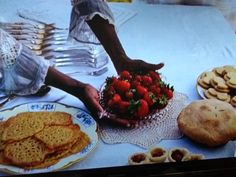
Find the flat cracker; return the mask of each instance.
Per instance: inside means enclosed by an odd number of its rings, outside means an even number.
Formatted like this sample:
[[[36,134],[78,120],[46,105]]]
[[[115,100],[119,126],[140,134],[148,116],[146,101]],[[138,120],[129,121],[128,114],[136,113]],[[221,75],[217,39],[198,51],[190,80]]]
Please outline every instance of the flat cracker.
[[[4,149],[4,157],[13,164],[21,167],[30,166],[39,164],[44,161],[45,158],[47,154],[49,154],[51,151],[41,142],[34,138],[30,138],[32,137],[18,141],[6,144],[5,148]]]
[[[71,143],[75,141],[76,140],[78,136],[78,132],[80,132],[80,127],[76,125],[62,126],[64,125],[52,125],[54,126],[49,126],[45,127],[42,131],[36,134],[35,135],[36,138],[41,141],[45,143],[48,148],[53,149],[59,148],[66,145]]]
[[[12,117],[8,119],[4,125],[4,130],[2,136],[2,140],[5,141],[17,141],[31,136],[40,131],[44,128],[44,123],[35,117],[31,117],[33,116],[31,114],[27,115],[23,114],[18,114],[14,117]]]

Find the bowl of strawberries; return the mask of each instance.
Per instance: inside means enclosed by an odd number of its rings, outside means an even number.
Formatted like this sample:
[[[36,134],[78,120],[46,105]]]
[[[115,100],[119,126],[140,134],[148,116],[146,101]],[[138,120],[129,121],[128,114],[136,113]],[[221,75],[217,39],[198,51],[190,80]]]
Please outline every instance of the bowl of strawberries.
[[[163,81],[160,74],[156,71],[150,71],[144,74],[138,73],[132,73],[128,71],[124,70],[117,76],[107,77],[105,82],[101,88],[100,95],[100,102],[104,109],[109,113],[114,114],[122,118],[137,120],[147,119],[154,113],[160,110],[165,108],[169,101],[169,100],[173,98],[174,87],[167,84]]]

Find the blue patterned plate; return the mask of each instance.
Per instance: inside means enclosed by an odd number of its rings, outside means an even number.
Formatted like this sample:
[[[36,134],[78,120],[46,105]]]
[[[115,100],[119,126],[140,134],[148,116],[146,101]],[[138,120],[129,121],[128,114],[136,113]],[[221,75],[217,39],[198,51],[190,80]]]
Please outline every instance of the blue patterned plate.
[[[66,112],[72,115],[74,123],[79,125],[82,131],[86,133],[89,137],[91,141],[89,145],[86,147],[80,152],[61,159],[59,162],[53,165],[46,168],[40,169],[27,170],[17,167],[8,165],[4,165],[0,164],[0,171],[13,174],[22,174],[41,173],[61,170],[70,166],[82,160],[88,156],[95,148],[97,144],[98,140],[97,130],[97,126],[96,122],[88,113],[81,109],[74,107],[68,106],[63,104],[51,102],[38,102],[36,103],[29,103],[20,105],[13,108],[0,111],[0,121],[4,121],[13,116],[21,112],[25,112],[46,111],[50,112],[57,111],[61,111]]]

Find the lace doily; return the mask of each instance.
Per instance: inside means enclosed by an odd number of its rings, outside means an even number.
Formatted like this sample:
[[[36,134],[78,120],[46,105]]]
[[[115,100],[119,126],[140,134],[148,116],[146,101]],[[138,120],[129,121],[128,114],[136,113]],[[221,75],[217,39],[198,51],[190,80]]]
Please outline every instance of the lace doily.
[[[140,122],[140,124],[137,128],[131,129],[124,128],[120,127],[113,127],[104,123],[101,124],[99,128],[100,128],[99,133],[101,138],[104,142],[109,144],[122,143],[129,143],[137,145],[142,147],[147,148],[154,144],[155,144],[164,139],[177,139],[182,137],[182,133],[179,131],[176,119],[181,111],[186,105],[188,100],[187,96],[179,92],[175,92],[173,98],[169,102],[166,108],[152,115],[150,119]]]
[[[13,64],[14,66],[17,57],[21,48],[20,42],[19,44],[13,37],[12,37],[6,32],[4,30],[0,29],[0,58],[3,62],[3,66],[7,68],[10,68]]]

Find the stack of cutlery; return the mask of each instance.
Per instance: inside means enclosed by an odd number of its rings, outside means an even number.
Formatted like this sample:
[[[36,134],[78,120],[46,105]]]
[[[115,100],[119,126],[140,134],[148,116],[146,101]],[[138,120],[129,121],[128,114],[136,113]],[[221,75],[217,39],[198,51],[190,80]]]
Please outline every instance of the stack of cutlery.
[[[100,68],[108,63],[108,57],[106,53],[101,45],[92,45],[84,43],[85,44],[73,44],[67,40],[68,34],[68,29],[60,28],[56,27],[55,24],[48,24],[43,22],[37,21],[37,23],[25,22],[14,22],[12,23],[0,22],[0,27],[6,31],[14,37],[14,38],[22,43],[38,55],[42,56],[46,59],[50,60],[50,61],[54,67],[75,66],[75,65],[88,66],[94,68]]]

